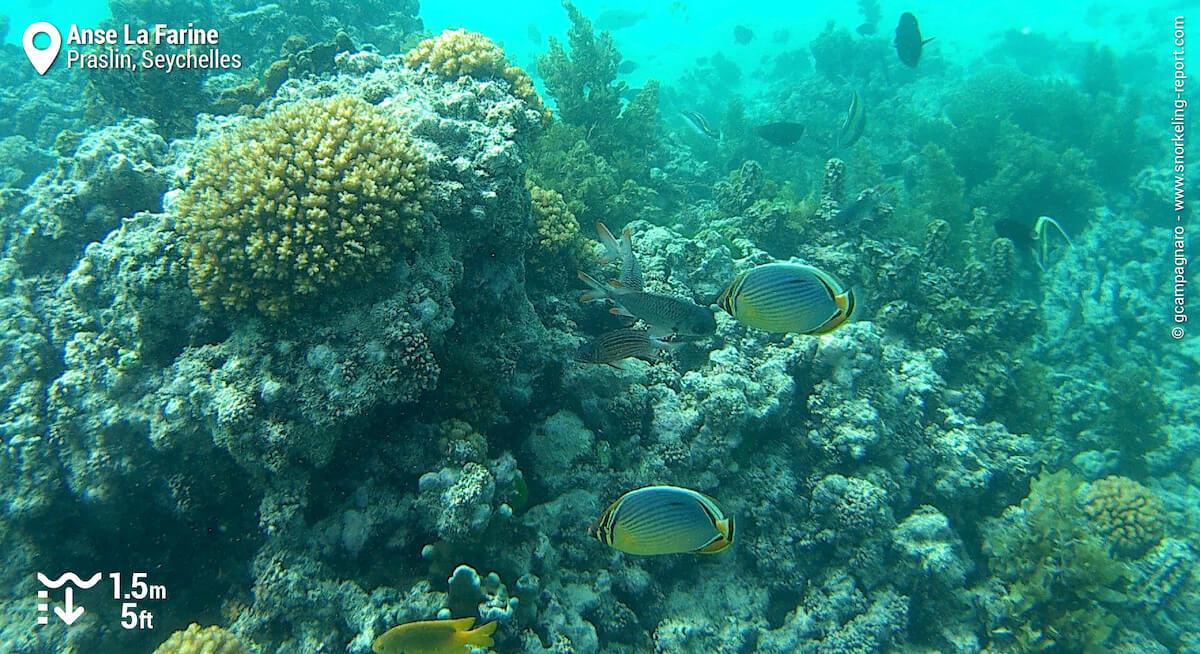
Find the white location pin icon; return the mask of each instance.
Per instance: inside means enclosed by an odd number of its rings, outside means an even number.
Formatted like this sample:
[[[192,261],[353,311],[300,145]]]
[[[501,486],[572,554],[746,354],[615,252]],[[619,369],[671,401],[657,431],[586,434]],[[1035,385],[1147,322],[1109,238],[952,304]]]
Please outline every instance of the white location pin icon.
[[[22,41],[24,51],[39,75],[44,75],[49,69],[59,54],[62,42],[60,33],[54,25],[48,22],[42,21],[31,24],[24,33]],[[50,40],[49,46],[44,49],[38,49],[34,44],[34,40],[38,34],[46,34]]]

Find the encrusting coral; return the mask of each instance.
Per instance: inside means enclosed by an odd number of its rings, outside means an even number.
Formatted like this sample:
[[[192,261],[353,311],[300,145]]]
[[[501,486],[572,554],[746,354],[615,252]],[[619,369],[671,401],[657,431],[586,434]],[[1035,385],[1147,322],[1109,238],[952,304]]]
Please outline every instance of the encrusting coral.
[[[191,623],[186,630],[175,631],[160,645],[155,649],[153,654],[249,654],[249,649],[236,635],[217,625],[202,628],[196,623]]]
[[[1124,476],[1112,475],[1089,484],[1083,495],[1082,510],[1091,518],[1094,529],[1110,542],[1115,553],[1126,556],[1138,556],[1159,543],[1165,535],[1165,517],[1162,502],[1154,493],[1136,481]]]
[[[284,315],[310,296],[352,280],[360,280],[391,265],[398,247],[411,245],[419,234],[429,184],[424,159],[387,112],[349,94],[289,104],[217,138],[197,160],[195,177],[182,194],[177,208],[178,226],[187,248],[189,285],[205,308],[239,310],[253,307],[273,317]]]
[[[543,122],[549,122],[552,113],[543,104],[534,87],[532,79],[521,67],[509,65],[504,51],[485,35],[460,28],[456,30],[444,30],[441,35],[424,40],[406,54],[404,58],[407,65],[415,69],[423,67],[444,78],[452,80],[467,76],[482,80],[491,79],[502,79],[508,82],[512,95],[523,100],[534,110],[541,114]]]

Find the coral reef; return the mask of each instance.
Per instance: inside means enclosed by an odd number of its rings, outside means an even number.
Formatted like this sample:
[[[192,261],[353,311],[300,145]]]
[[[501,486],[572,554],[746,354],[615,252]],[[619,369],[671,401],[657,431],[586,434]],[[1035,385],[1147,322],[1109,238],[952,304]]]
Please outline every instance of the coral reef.
[[[390,114],[355,97],[345,95],[299,102],[237,127],[233,132],[214,140],[194,163],[196,174],[176,204],[179,228],[188,251],[189,284],[205,308],[237,311],[252,307],[272,317],[283,316],[314,295],[351,282],[362,283],[394,264],[395,254],[418,239],[428,191],[428,176],[423,159],[405,135],[402,127]]]
[[[916,71],[898,63],[876,2],[861,0],[858,34],[832,23],[814,38],[778,27],[745,48],[707,53],[659,85],[653,58],[625,61],[613,35],[564,2],[570,30],[537,63],[560,120],[553,120],[516,62],[530,53],[463,29],[420,36],[416,2],[113,0],[113,20],[141,24],[206,19],[245,60],[245,69],[189,76],[157,91],[136,78],[31,74],[19,48],[0,46],[0,199],[0,546],[0,652],[150,651],[164,636],[116,629],[91,604],[79,623],[27,629],[36,570],[127,569],[131,561],[153,562],[151,581],[171,587],[168,650],[231,647],[239,651],[368,653],[375,637],[402,622],[464,616],[498,623],[495,651],[535,654],[1115,651],[1200,650],[1200,576],[1195,572],[1200,444],[1197,340],[1163,338],[1157,289],[1171,268],[1155,248],[1171,236],[1148,217],[1172,198],[1171,172],[1150,160],[1140,102],[1121,77],[1142,66],[1136,55],[1038,34],[1003,33],[980,66],[931,51]],[[830,335],[768,334],[716,313],[716,333],[617,369],[571,362],[578,340],[623,324],[602,306],[580,303],[575,269],[591,269],[603,251],[588,238],[596,221],[630,231],[646,289],[707,306],[737,274],[771,261],[805,261],[858,288],[856,320]],[[624,490],[671,483],[712,495],[738,522],[735,546],[717,556],[630,557],[588,536],[587,526]],[[996,220],[1022,225],[1045,213],[1061,217],[1072,240],[1037,267],[1018,228],[997,239]],[[848,96],[860,97],[874,125],[851,147],[837,147]],[[806,138],[788,148],[765,144],[753,126],[802,119]],[[676,112],[702,112],[721,138],[689,133]],[[595,17],[615,30],[649,16],[616,10]]]
[[[456,80],[464,75],[480,80],[499,79],[507,82],[513,95],[526,101],[530,108],[541,115],[543,121],[549,121],[551,117],[549,109],[545,108],[533,85],[533,81],[525,71],[508,63],[504,51],[489,38],[477,32],[471,32],[461,28],[457,30],[445,30],[441,35],[422,41],[405,55],[406,64],[415,68],[425,68],[437,75],[449,80]]]
[[[237,636],[216,625],[202,628],[196,623],[191,623],[187,629],[174,632],[160,645],[154,650],[154,654],[249,654],[249,650]]]

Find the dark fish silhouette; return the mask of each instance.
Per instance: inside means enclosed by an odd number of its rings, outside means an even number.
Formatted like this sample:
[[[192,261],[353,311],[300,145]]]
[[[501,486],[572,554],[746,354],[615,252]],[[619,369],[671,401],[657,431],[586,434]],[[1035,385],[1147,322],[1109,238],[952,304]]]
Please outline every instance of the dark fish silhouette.
[[[794,145],[802,137],[805,128],[803,124],[794,122],[781,121],[761,125],[754,128],[754,132],[769,143],[783,147]]]
[[[594,21],[597,28],[601,30],[616,31],[630,27],[646,19],[649,14],[645,11],[637,11],[626,9],[610,9],[599,14]]]
[[[916,67],[921,55],[923,45],[933,40],[933,37],[922,40],[921,34],[916,17],[912,13],[906,12],[901,15],[899,23],[895,31],[894,45],[900,60],[908,67]]]
[[[736,25],[733,30],[735,42],[743,45],[752,41],[755,36],[754,32],[750,29],[742,25]]]
[[[627,74],[631,73],[639,67],[637,63],[630,60],[622,60],[618,67],[617,72],[620,74]]]
[[[537,25],[533,22],[529,22],[526,27],[526,34],[528,39],[534,44],[541,45],[543,37]]]

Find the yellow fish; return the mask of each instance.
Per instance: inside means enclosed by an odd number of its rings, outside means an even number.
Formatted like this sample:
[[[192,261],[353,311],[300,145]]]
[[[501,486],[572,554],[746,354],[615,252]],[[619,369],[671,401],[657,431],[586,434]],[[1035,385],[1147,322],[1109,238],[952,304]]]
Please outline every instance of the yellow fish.
[[[641,555],[652,555],[682,553],[719,553],[729,548],[734,540],[735,526],[734,519],[726,516],[712,499],[693,490],[671,486],[651,486],[627,492],[610,505],[595,525],[589,529],[589,533],[605,544],[625,553]]]
[[[489,648],[495,643],[491,637],[497,626],[497,622],[491,622],[472,630],[475,618],[467,618],[411,622],[394,627],[376,638],[372,645],[372,650],[378,654],[470,654],[467,645]]]
[[[771,263],[758,266],[738,276],[721,294],[716,302],[719,307],[744,324],[770,332],[790,332],[814,335],[829,333],[847,322],[854,312],[855,300],[853,289],[844,290],[840,283],[827,273],[808,265],[793,263]]]

